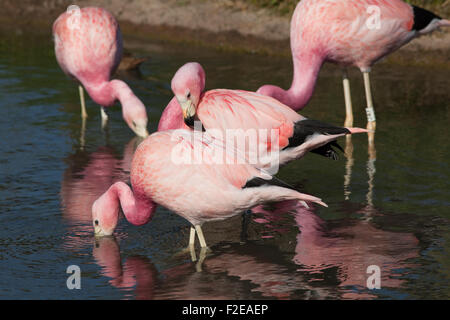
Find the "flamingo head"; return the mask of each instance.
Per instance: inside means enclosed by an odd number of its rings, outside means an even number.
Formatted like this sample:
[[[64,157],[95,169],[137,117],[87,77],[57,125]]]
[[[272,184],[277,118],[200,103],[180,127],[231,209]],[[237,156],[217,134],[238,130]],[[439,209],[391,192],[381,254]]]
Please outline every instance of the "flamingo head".
[[[193,123],[200,97],[205,87],[205,71],[199,63],[191,62],[182,66],[175,74],[171,82],[171,88],[176,98],[182,109],[184,121],[189,126],[193,124]]]
[[[106,192],[92,204],[92,219],[94,230],[96,236],[108,236],[112,235],[116,227],[118,222],[119,212],[119,206],[117,201],[110,193]]]
[[[147,124],[148,120],[145,107],[140,101],[132,105],[132,107],[128,107],[122,108],[123,117],[125,121],[133,132],[139,137],[146,138],[149,134],[147,130]]]

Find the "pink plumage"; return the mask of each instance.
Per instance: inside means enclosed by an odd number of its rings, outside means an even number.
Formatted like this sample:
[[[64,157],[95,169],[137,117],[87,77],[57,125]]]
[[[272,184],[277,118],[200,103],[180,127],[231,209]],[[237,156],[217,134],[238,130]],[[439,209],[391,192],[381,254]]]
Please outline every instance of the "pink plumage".
[[[274,168],[274,157],[278,157],[275,162],[276,166],[304,156],[309,150],[328,157],[336,157],[333,147],[337,138],[346,134],[365,132],[365,130],[357,128],[353,129],[341,128],[305,118],[275,99],[258,93],[240,90],[217,89],[204,92],[205,82],[205,73],[200,64],[192,62],[184,65],[176,72],[171,83],[175,97],[165,109],[159,125],[159,129],[186,128],[185,122],[192,124],[192,119],[197,118],[209,133],[219,139],[225,139],[229,141],[229,137],[246,140],[247,144],[244,151],[248,160],[255,159],[249,162],[261,168]],[[254,135],[256,142],[252,144],[251,140]]]
[[[111,235],[117,224],[120,206],[128,221],[136,225],[141,225],[151,220],[158,203],[183,217],[198,229],[204,222],[224,219],[240,213],[259,204],[275,201],[290,200],[310,201],[326,206],[319,198],[301,193],[291,189],[268,174],[246,163],[230,162],[226,159],[235,155],[224,149],[222,143],[204,133],[181,129],[154,133],[141,143],[134,154],[130,174],[133,190],[122,182],[115,183],[94,203],[92,209],[95,232],[100,235]],[[200,162],[196,155],[202,157]]]
[[[114,17],[107,10],[100,8],[88,7],[83,9],[76,8],[61,14],[53,24],[53,32],[56,58],[63,71],[69,76],[79,81],[84,87],[95,102],[103,107],[109,107],[118,99],[122,106],[123,117],[127,124],[137,135],[145,137],[148,135],[147,128],[147,116],[145,106],[134,94],[125,82],[118,80],[110,80],[122,58],[122,38],[119,26]]]
[[[168,130],[185,128],[186,129],[190,129],[184,122],[183,116],[181,108],[175,96],[169,103],[164,110],[160,118],[158,125],[158,131],[163,131]]]
[[[373,64],[418,36],[429,33],[442,26],[450,26],[450,21],[442,19],[432,13],[425,10],[408,4],[401,0],[302,0],[297,6],[292,17],[290,37],[294,71],[292,85],[287,91],[276,86],[266,85],[259,88],[257,92],[273,97],[296,110],[301,110],[309,101],[313,93],[318,74],[323,63],[327,61],[338,64],[344,68],[351,66],[357,66],[365,75],[365,81],[368,112],[368,121],[373,123],[369,128],[375,130],[375,116],[373,108],[368,74]],[[353,116],[349,99],[350,93],[348,87],[348,100],[346,96],[347,115],[346,126],[353,126]]]

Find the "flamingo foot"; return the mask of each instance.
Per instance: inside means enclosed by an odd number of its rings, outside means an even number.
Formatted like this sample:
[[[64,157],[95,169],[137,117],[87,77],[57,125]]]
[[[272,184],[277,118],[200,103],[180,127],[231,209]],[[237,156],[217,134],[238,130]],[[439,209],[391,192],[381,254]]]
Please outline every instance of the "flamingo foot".
[[[369,121],[367,125],[367,130],[369,131],[368,133],[368,137],[369,145],[374,143],[375,134],[376,128],[376,122],[374,121]]]
[[[347,116],[344,123],[344,127],[349,128],[353,127],[354,122],[353,117],[354,116]]]
[[[173,258],[177,259],[188,254],[190,254],[192,262],[198,261],[197,260],[195,251],[195,247],[190,245],[188,245],[188,246],[173,254],[172,257]]]
[[[209,253],[210,249],[207,247],[202,247],[200,253],[198,262],[196,264],[196,272],[202,272],[202,265],[206,257],[206,254]]]

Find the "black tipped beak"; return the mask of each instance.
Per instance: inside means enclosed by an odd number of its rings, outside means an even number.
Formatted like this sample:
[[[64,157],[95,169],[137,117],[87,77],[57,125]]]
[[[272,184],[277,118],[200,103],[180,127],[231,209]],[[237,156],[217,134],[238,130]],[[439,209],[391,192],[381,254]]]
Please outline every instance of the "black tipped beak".
[[[192,117],[184,118],[184,123],[189,127],[193,129],[194,129],[195,118],[193,115]]]
[[[203,125],[199,120],[194,117],[196,116],[191,116],[193,117],[184,118],[184,123],[189,127],[194,130],[197,129],[197,130],[199,129],[198,125],[199,123],[201,127],[201,131],[205,132],[205,129]],[[196,125],[196,121],[197,123],[197,128]]]

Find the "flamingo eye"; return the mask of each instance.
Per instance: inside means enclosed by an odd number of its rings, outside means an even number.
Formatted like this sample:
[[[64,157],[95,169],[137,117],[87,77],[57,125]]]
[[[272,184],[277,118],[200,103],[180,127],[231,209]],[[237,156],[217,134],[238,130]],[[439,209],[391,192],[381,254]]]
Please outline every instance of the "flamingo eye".
[[[189,92],[188,91],[187,98],[189,99],[191,97],[191,93]]]

